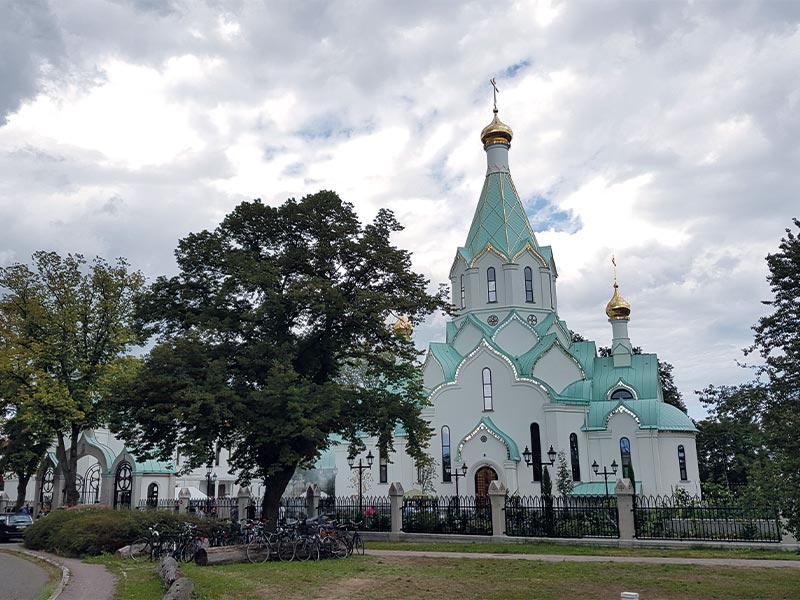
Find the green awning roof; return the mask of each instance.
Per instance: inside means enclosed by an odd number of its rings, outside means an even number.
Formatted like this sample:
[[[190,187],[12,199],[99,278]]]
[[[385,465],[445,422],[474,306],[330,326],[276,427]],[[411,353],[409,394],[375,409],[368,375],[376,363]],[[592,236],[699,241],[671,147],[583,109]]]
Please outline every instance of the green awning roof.
[[[590,482],[581,482],[575,483],[573,489],[569,494],[571,496],[602,496],[606,494],[606,484],[602,481],[594,481]],[[614,489],[617,481],[609,479],[608,484],[608,494],[614,497],[615,493]],[[637,494],[641,494],[642,490],[642,481],[636,481],[635,485]]]

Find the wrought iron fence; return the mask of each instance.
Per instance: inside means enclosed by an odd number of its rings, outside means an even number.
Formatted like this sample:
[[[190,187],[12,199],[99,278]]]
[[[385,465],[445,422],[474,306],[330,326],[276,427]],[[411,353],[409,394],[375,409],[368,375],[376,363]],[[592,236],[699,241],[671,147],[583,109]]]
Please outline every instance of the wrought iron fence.
[[[353,521],[362,523],[361,528],[370,531],[391,531],[391,504],[388,496],[365,496],[361,498],[357,496],[345,496],[343,497],[330,497],[319,500],[318,513],[327,515],[336,521],[343,522]]]
[[[550,537],[563,538],[619,538],[618,511],[615,497],[597,496],[556,497],[528,496],[506,496],[505,511],[506,534],[510,536]]]
[[[636,537],[643,539],[687,539],[691,540],[781,542],[781,525],[778,511],[774,508],[766,506],[748,506],[743,503],[728,501],[724,503],[711,499],[679,495],[681,496],[635,496],[634,512]]]
[[[402,529],[406,532],[457,534],[492,535],[492,521],[491,504],[488,497],[460,496],[432,497],[407,498],[403,500],[402,517]]]
[[[296,497],[288,496],[281,497],[282,517],[287,519],[294,520],[301,518],[305,518],[308,514],[308,509],[307,500],[305,496]]]
[[[141,499],[138,504],[138,508],[141,510],[149,509],[154,510],[169,510],[178,511],[179,503],[179,499],[168,499],[165,498],[161,499]]]

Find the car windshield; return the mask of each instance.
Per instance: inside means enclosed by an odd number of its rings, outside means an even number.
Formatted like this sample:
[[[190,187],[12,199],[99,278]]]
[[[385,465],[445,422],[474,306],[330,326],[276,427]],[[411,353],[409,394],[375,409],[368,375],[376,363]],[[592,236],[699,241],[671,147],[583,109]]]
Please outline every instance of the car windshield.
[[[22,524],[26,523],[30,524],[32,521],[31,517],[27,515],[16,515],[11,518],[11,523],[16,524]]]

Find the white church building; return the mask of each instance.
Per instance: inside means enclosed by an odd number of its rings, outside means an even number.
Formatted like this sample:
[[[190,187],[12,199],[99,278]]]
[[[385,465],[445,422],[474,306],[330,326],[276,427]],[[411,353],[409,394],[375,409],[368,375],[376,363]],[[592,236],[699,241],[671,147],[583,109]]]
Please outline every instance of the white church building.
[[[617,478],[635,478],[637,493],[670,494],[677,486],[699,495],[700,487],[693,421],[681,411],[663,401],[656,354],[634,354],[629,336],[630,305],[621,297],[615,277],[612,297],[604,312],[610,326],[612,356],[600,356],[594,341],[574,341],[566,324],[559,316],[556,286],[558,274],[552,248],[538,244],[510,174],[508,157],[513,130],[499,120],[495,106],[493,121],[480,133],[488,163],[485,180],[464,246],[456,249],[449,276],[456,316],[446,324],[445,341],[430,343],[423,368],[423,382],[431,403],[423,413],[434,431],[429,450],[438,468],[433,482],[436,495],[465,495],[485,495],[491,481],[500,480],[512,494],[540,495],[543,469],[560,451],[565,453],[577,495],[604,494],[606,470],[611,491]],[[422,476],[404,450],[403,430],[397,430],[391,457],[380,456],[375,439],[364,440],[376,461],[366,494],[385,495],[391,482],[400,481],[406,490],[420,488]],[[336,495],[357,493],[345,446],[336,448]],[[555,494],[556,464],[549,468]]]

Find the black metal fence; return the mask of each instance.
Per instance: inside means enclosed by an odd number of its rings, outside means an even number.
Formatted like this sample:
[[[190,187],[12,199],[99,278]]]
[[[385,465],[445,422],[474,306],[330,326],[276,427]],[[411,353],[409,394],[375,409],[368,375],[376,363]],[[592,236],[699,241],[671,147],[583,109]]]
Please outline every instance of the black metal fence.
[[[179,499],[141,499],[138,504],[138,508],[141,510],[151,509],[152,510],[171,510],[177,512],[179,507]]]
[[[360,522],[362,529],[372,531],[391,531],[391,504],[388,496],[365,496],[361,498],[357,496],[343,496],[341,497],[328,497],[320,500],[318,507],[318,512],[340,522]]]
[[[530,496],[506,496],[505,510],[506,536],[521,536],[565,538],[619,538],[618,516],[616,498],[603,496],[555,497]]]
[[[779,513],[776,509],[767,506],[755,507],[728,501],[724,503],[706,498],[682,496],[635,496],[634,513],[636,537],[642,539],[663,539],[729,541],[781,542],[781,529]]]
[[[306,518],[309,514],[306,497],[304,496],[296,497],[298,496],[283,496],[280,501],[280,506],[282,507],[281,516],[284,518],[291,520],[296,520],[302,518]]]
[[[491,504],[488,497],[460,496],[441,496],[439,497],[429,497],[407,498],[403,500],[402,517],[402,529],[406,532],[456,534],[492,535],[492,519]]]

